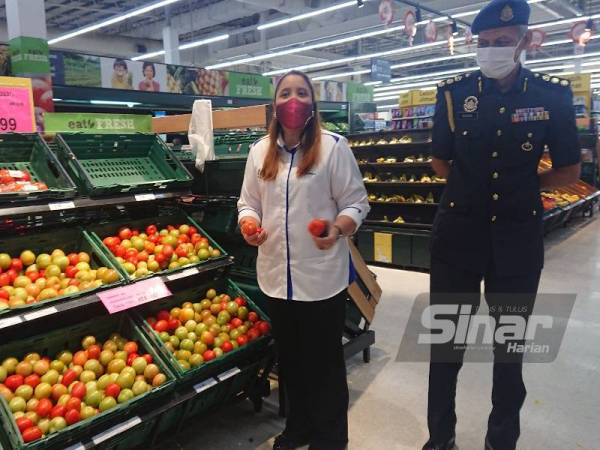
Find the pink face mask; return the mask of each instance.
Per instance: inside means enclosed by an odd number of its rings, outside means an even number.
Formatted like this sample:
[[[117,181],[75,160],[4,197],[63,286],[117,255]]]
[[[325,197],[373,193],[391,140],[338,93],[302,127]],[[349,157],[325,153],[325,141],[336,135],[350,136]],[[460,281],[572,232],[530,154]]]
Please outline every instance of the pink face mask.
[[[308,121],[313,115],[313,105],[311,104],[302,102],[295,98],[293,98],[277,106],[276,109],[276,117],[283,126],[289,129],[296,130],[304,128],[308,122]]]

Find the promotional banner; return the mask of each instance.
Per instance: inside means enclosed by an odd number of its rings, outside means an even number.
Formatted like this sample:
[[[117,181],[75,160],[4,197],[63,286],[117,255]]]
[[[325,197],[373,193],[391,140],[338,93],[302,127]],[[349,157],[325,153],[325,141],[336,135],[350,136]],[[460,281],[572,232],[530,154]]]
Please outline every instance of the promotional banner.
[[[152,116],[146,115],[122,114],[82,113],[49,113],[44,115],[45,123],[45,131],[49,133],[78,132],[90,134],[117,133],[121,134],[142,133],[152,133]]]
[[[342,82],[327,80],[321,82],[321,88],[320,101],[341,102],[346,102],[346,84]]]
[[[348,81],[346,91],[347,89],[347,101],[351,103],[363,103],[372,102],[373,100],[374,91],[372,86],[365,86],[361,83],[349,82]]]
[[[35,132],[36,128],[34,117],[34,108],[31,79],[27,78],[8,77],[0,76],[0,132],[18,132],[22,133]]]
[[[229,96],[235,97],[252,98],[271,98],[273,86],[271,78],[260,76],[262,75],[249,74],[234,72],[229,72]]]

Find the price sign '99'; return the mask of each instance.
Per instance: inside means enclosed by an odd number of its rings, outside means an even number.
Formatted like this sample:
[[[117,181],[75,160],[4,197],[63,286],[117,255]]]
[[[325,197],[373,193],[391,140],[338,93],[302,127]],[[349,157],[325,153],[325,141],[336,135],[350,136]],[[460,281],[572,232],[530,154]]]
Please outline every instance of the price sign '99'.
[[[15,132],[19,132],[23,133],[35,131],[34,109],[31,80],[27,78],[7,77],[0,77],[0,133]]]

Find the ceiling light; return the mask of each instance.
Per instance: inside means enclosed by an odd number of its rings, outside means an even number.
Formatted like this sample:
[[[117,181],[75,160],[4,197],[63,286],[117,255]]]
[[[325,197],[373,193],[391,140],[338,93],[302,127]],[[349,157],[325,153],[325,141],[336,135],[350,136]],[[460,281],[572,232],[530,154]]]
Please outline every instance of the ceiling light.
[[[183,44],[178,47],[179,50],[185,50],[220,41],[228,39],[230,35],[228,34],[224,34],[188,43]],[[137,56],[130,58],[135,61],[153,58],[153,57],[160,56],[165,54],[165,50],[162,50],[153,52]]]
[[[397,104],[390,104],[386,105],[379,105],[378,104],[377,109],[385,109],[398,108],[399,105]]]
[[[364,86],[373,86],[377,85],[382,84],[382,81],[371,81],[363,83]]]
[[[403,63],[391,65],[391,69],[404,68],[409,67],[431,63],[446,61],[465,58],[475,57],[477,53],[473,52],[472,53],[458,54],[454,56],[448,56],[433,58],[425,60],[420,60],[407,63]]]
[[[327,80],[330,79],[341,78],[355,75],[359,75],[371,73],[371,69],[364,69],[366,70],[361,70],[350,72],[346,72],[342,73],[325,75],[312,78],[313,81]]]
[[[123,14],[111,18],[73,31],[49,40],[48,41],[48,45],[53,45],[59,42],[84,34],[121,22],[133,17],[145,14],[156,9],[164,7],[182,0],[163,0],[144,7],[132,10]]]
[[[328,7],[290,17],[284,19],[278,20],[257,26],[257,30],[262,30],[275,27],[286,24],[292,22],[301,20],[331,12],[356,5],[356,1],[353,0],[342,3]],[[364,4],[361,0],[358,7],[364,6]]]

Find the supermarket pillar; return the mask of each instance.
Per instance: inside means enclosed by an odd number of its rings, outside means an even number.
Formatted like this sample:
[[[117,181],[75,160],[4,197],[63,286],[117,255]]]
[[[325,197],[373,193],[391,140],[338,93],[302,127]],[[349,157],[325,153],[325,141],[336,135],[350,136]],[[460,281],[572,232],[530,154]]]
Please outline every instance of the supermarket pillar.
[[[559,78],[532,72],[521,66],[520,58],[531,38],[527,28],[530,10],[526,0],[493,0],[474,19],[472,32],[479,35],[477,57],[481,70],[449,79],[439,84],[433,131],[433,167],[444,177],[448,171],[448,182],[434,222],[431,245],[431,270],[430,287],[432,304],[457,303],[479,306],[481,281],[485,281],[485,299],[491,311],[507,302],[516,305],[520,315],[527,319],[533,307],[543,264],[543,211],[539,189],[571,183],[578,179],[580,155],[570,83]],[[492,406],[485,443],[485,449],[514,450],[520,433],[519,413],[526,396],[522,375],[522,355],[508,354],[506,346],[495,343],[494,351]],[[423,450],[455,449],[455,399],[457,378],[465,352],[443,345],[433,345],[431,353],[428,410],[429,441]],[[554,168],[541,175],[536,171],[546,145],[549,149]],[[489,312],[498,319],[498,312]]]

